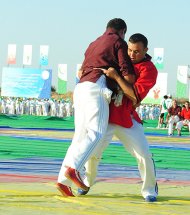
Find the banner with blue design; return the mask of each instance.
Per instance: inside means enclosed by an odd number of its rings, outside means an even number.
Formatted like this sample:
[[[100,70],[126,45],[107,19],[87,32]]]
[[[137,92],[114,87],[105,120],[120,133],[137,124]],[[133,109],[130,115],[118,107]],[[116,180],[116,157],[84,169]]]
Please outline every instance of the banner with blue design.
[[[49,46],[45,45],[41,45],[40,48],[40,65],[43,66],[47,66],[48,64],[48,58]]]
[[[78,74],[80,69],[81,69],[82,64],[77,64],[76,73],[76,85],[79,81],[79,74]]]
[[[2,81],[1,92],[1,96],[17,97],[36,98],[50,98],[51,96],[51,90],[52,74],[52,70],[50,69],[43,69],[21,68],[14,68],[4,67],[2,73]]]
[[[164,67],[164,60],[163,62],[164,56],[164,49],[162,48],[154,48],[154,63],[157,69],[163,69]]]

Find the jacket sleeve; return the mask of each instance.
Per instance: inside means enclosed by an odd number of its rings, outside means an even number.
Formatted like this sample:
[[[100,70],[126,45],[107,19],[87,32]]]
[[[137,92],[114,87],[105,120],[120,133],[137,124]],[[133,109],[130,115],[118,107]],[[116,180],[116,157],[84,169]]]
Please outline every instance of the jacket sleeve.
[[[150,61],[146,62],[145,62],[138,65],[135,65],[135,69],[137,69],[137,73],[139,74],[139,77],[137,77],[137,80],[134,85],[134,90],[137,97],[139,101],[142,101],[146,96],[150,90],[156,83],[158,72],[156,68],[152,62]]]

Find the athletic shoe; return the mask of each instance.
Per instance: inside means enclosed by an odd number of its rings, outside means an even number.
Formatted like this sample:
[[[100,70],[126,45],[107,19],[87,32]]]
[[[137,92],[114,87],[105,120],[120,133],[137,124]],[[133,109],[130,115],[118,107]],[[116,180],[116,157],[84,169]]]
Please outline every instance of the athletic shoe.
[[[146,202],[153,202],[157,201],[157,198],[154,196],[148,195],[145,199]]]
[[[68,167],[65,173],[65,177],[71,180],[77,187],[83,189],[81,190],[88,191],[89,189],[90,188],[86,186],[80,176],[80,173],[76,170],[70,167]]]
[[[64,197],[70,197],[68,196],[73,197],[74,197],[73,193],[72,192],[71,187],[64,185],[60,183],[57,183],[56,185],[57,189],[61,192]]]
[[[173,136],[173,134],[168,134],[168,136]]]
[[[86,191],[82,190],[83,189],[78,188],[78,192],[77,195],[85,195],[89,192],[90,188]]]

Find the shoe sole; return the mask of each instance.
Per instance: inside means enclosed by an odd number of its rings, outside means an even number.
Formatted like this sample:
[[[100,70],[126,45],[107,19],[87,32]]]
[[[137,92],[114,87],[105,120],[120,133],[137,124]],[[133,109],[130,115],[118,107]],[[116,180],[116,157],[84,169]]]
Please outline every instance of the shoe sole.
[[[60,191],[58,192],[62,192],[60,193],[65,197],[76,197],[73,195],[68,195],[65,191],[64,193],[63,189],[60,189],[62,188],[58,185],[56,185],[56,188]]]
[[[81,182],[77,180],[74,180],[72,176],[73,175],[69,175],[71,174],[67,171],[66,170],[65,177],[71,180],[77,187],[83,189],[81,190],[88,191],[89,189],[89,187],[88,187],[84,184]]]

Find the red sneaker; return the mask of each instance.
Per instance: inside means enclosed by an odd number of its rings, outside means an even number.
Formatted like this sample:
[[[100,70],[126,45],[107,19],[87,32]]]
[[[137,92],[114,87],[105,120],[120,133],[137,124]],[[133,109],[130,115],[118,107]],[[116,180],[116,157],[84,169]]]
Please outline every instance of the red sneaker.
[[[70,196],[74,197],[74,194],[72,192],[71,187],[69,187],[60,183],[57,183],[56,185],[57,189],[61,192],[64,197],[69,197]]]
[[[77,187],[83,189],[81,190],[88,191],[89,189],[90,188],[86,186],[82,180],[80,176],[80,173],[76,170],[70,167],[68,167],[65,173],[65,177],[66,177],[72,181]]]

